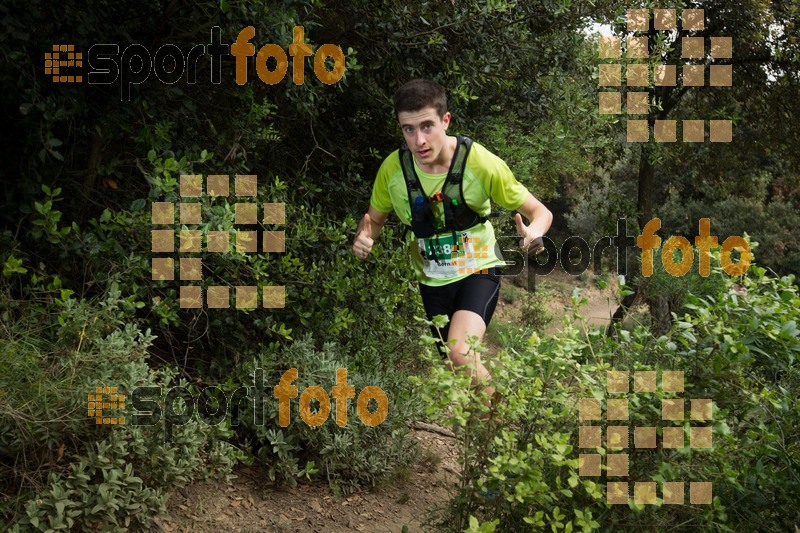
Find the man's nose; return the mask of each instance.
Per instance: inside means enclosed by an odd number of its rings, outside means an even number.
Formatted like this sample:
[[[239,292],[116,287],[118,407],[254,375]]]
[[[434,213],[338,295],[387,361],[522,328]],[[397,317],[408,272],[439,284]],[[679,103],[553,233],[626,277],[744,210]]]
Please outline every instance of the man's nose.
[[[415,137],[415,141],[417,145],[421,145],[425,144],[426,140],[421,130],[417,130]]]

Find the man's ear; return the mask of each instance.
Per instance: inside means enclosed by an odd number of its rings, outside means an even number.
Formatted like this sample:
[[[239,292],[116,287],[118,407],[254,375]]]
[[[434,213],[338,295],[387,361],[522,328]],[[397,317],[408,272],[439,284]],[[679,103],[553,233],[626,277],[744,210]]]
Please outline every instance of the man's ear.
[[[451,113],[448,111],[443,115],[442,120],[443,125],[445,130],[448,128],[450,121],[451,117]]]

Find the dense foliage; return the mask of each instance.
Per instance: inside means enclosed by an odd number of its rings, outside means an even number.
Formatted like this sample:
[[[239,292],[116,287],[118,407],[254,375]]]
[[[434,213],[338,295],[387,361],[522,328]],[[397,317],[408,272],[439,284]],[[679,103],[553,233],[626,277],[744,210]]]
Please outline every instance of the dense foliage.
[[[460,490],[449,506],[431,518],[433,522],[452,529],[477,531],[542,529],[560,531],[605,529],[661,529],[673,527],[731,531],[755,530],[786,531],[800,520],[795,502],[800,492],[800,415],[796,401],[800,384],[797,361],[800,350],[800,297],[792,276],[779,279],[766,276],[764,269],[754,266],[740,288],[718,268],[713,275],[717,280],[694,295],[686,289],[699,286],[696,281],[684,280],[685,311],[666,335],[655,337],[647,327],[637,326],[612,338],[587,325],[579,310],[586,301],[575,291],[571,316],[565,318],[566,326],[559,334],[543,338],[534,333],[528,339],[508,345],[495,359],[495,381],[502,398],[490,420],[478,419],[486,411],[482,395],[473,391],[463,376],[435,366],[425,378],[415,378],[432,414],[462,429]],[[628,477],[607,479],[604,460],[602,477],[580,477],[578,454],[609,452],[604,443],[600,449],[579,449],[578,425],[609,425],[659,426],[657,441],[661,442],[664,427],[682,427],[688,444],[691,426],[712,426],[712,449],[635,448],[632,429],[627,447],[615,453],[629,453]],[[660,385],[655,393],[632,392],[619,396],[606,391],[608,371],[656,371],[660,382],[663,371],[684,371],[685,394],[665,392]],[[581,398],[628,398],[629,422],[578,422],[578,403]],[[630,505],[607,505],[605,481],[654,481],[659,484],[657,505],[634,504],[632,487]],[[660,486],[661,482],[684,481],[688,504],[690,481],[709,481],[714,488],[711,505],[664,505]],[[713,422],[689,421],[689,406],[681,421],[661,421],[663,398],[712,398]]]
[[[734,88],[658,88],[650,118],[733,118],[733,144],[627,144],[622,120],[597,114],[597,42],[586,30],[594,20],[624,34],[625,7],[656,6],[648,2],[443,2],[303,0],[236,2],[12,0],[0,4],[0,102],[5,126],[0,151],[3,205],[0,216],[0,524],[18,522],[21,528],[140,528],[161,511],[169,489],[207,475],[227,475],[237,460],[254,460],[277,483],[318,476],[342,493],[377,484],[415,455],[406,438],[406,421],[419,416],[423,403],[406,381],[432,365],[419,359],[422,313],[397,221],[389,222],[370,261],[358,262],[349,251],[353,231],[369,200],[371,181],[384,156],[400,143],[390,97],[400,83],[414,77],[431,77],[449,89],[454,131],[467,133],[506,159],[522,183],[557,211],[553,234],[614,235],[618,218],[626,217],[633,229],[647,215],[662,217],[665,234],[695,235],[698,217],[711,217],[713,234],[750,236],[761,243],[757,263],[780,276],[800,272],[800,248],[794,234],[800,193],[797,152],[798,52],[798,2],[690,1],[673,6],[706,8],[709,35],[734,36]],[[498,357],[507,394],[499,415],[509,423],[489,472],[518,481],[516,503],[503,497],[487,507],[469,492],[481,479],[487,437],[466,423],[463,489],[444,522],[467,528],[470,516],[526,527],[544,521],[554,526],[571,507],[585,510],[562,521],[578,527],[612,524],[646,524],[652,512],[603,507],[592,484],[576,483],[569,398],[598,389],[596,374],[612,362],[648,368],[685,368],[694,388],[720,398],[715,450],[697,473],[688,468],[694,453],[674,458],[678,469],[722,484],[710,512],[687,507],[685,521],[747,527],[762,519],[790,527],[790,498],[797,496],[795,429],[796,347],[796,295],[788,278],[769,278],[755,268],[742,282],[752,296],[738,301],[716,283],[698,282],[683,288],[665,277],[651,284],[652,298],[665,297],[679,316],[668,335],[654,335],[645,328],[605,338],[578,328]],[[286,254],[219,254],[203,257],[204,284],[285,285],[286,309],[214,312],[177,308],[177,283],[151,280],[151,203],[178,202],[180,174],[258,174],[260,200],[286,203]],[[84,415],[85,395],[101,381],[123,387],[184,385],[195,392],[214,385],[230,393],[261,369],[272,383],[289,367],[299,368],[298,387],[332,385],[337,367],[348,368],[351,384],[380,386],[390,398],[389,418],[379,428],[367,428],[351,411],[349,427],[255,424],[247,410],[238,426],[186,423],[165,444],[161,427],[93,427]],[[251,68],[247,85],[235,85],[233,57],[222,60],[221,83],[211,83],[212,62],[197,61],[197,82],[160,83],[153,75],[123,99],[119,80],[109,85],[52,83],[43,73],[44,54],[55,44],[72,43],[84,53],[95,43],[141,44],[153,54],[166,43],[187,51],[211,40],[213,26],[228,44],[249,24],[255,27],[254,45],[288,45],[298,24],[311,45],[338,44],[347,58],[344,78],[330,87],[317,80],[307,59],[304,84],[263,84]],[[423,391],[424,403],[476,402],[453,377],[434,364],[437,391],[429,380]],[[235,231],[232,198],[203,198],[203,231]],[[669,39],[653,40],[653,54],[679,63],[680,48]],[[524,310],[531,328],[544,325],[543,300],[531,297]],[[749,452],[721,429],[724,420],[733,434],[754,442]],[[498,235],[514,234],[509,216],[497,219]]]

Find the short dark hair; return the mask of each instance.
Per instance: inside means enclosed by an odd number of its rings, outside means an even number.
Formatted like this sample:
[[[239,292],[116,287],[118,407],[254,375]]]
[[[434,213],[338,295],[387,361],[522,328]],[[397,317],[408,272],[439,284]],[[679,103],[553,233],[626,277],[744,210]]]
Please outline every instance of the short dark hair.
[[[414,79],[405,83],[397,89],[393,96],[395,113],[418,111],[430,107],[435,109],[441,118],[447,113],[447,98],[444,88],[436,82],[426,79]]]

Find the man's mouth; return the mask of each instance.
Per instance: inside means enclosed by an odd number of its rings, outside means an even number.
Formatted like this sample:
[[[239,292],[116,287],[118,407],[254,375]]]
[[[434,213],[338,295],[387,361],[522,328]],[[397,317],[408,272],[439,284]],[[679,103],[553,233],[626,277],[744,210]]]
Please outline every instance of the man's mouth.
[[[429,149],[424,149],[426,150],[421,150],[416,153],[421,157],[423,157],[428,156],[431,150]]]

